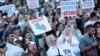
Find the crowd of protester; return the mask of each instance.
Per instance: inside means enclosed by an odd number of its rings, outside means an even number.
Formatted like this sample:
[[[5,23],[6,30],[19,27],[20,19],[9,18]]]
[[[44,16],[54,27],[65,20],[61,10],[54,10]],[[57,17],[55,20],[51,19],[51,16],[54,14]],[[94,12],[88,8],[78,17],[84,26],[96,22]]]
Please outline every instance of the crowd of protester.
[[[6,16],[8,15],[7,12],[2,12],[4,11],[0,10],[0,56],[100,56],[100,4],[97,4],[94,9],[91,10],[93,11],[82,11],[79,6],[77,9],[77,16],[69,17],[62,17],[61,14],[61,8],[59,4],[59,2],[52,1],[46,2],[42,2],[42,0],[40,0],[40,7],[36,9],[29,9],[27,8],[27,4],[26,2],[20,3],[21,2],[13,3],[16,7],[16,12],[18,12],[10,17]],[[47,18],[49,23],[52,28],[52,30],[45,33],[39,35],[35,35],[30,26],[28,22],[30,20],[32,20],[42,16],[46,18]],[[8,5],[12,3],[8,2],[10,3],[4,2],[6,3],[0,3],[0,6]]]

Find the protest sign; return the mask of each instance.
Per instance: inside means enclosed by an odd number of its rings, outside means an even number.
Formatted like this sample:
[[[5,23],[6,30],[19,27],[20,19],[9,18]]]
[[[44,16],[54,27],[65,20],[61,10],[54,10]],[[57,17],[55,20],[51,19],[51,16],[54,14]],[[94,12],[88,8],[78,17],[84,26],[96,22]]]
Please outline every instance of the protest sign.
[[[5,2],[5,0],[0,0],[0,2]]]
[[[81,0],[81,5],[82,9],[85,9],[94,8],[95,6],[94,0]]]
[[[39,0],[26,0],[27,2],[28,8],[30,9],[34,9],[39,7]]]
[[[16,9],[14,4],[10,4],[10,5],[1,6],[0,9],[1,10],[4,12],[7,12],[8,13],[8,17],[11,17],[15,11]]]
[[[60,0],[56,0],[56,2],[60,2]]]
[[[47,19],[42,17],[39,17],[39,18],[32,20],[29,21],[29,23],[35,35],[38,35],[46,32],[51,30],[51,28],[50,24],[49,24]]]
[[[45,2],[49,2],[49,0],[45,0]]]
[[[65,17],[68,16],[75,16],[76,14],[77,9],[76,8],[76,0],[62,0],[60,1],[61,11],[61,15]]]

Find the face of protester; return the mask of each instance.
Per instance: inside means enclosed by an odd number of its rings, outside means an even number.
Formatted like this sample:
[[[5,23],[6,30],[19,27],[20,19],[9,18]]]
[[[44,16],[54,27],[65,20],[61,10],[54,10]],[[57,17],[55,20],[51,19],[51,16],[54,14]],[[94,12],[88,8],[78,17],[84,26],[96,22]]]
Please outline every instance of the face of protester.
[[[73,25],[69,25],[68,27],[67,25],[66,32],[67,36],[70,36],[68,37],[72,36],[75,30]]]
[[[60,31],[63,31],[64,29],[64,25],[62,24],[61,23],[58,27],[59,32]]]
[[[36,44],[29,44],[28,47],[28,51],[34,54],[36,54],[37,50]]]
[[[92,37],[95,33],[95,28],[90,28],[89,31],[89,36]]]
[[[58,24],[56,22],[52,22],[52,26],[51,24],[53,30],[57,29],[56,28],[56,24]]]
[[[98,34],[99,32],[100,34],[100,28],[96,28]]]
[[[56,46],[57,41],[56,43],[57,39],[53,36],[51,38],[51,44],[55,44]]]
[[[20,35],[20,29],[17,29],[13,32],[17,35]]]
[[[13,42],[14,38],[14,34],[9,34],[8,39],[9,42]]]
[[[88,21],[89,15],[88,14],[90,13],[85,13],[83,16],[83,17],[86,23],[87,19]]]
[[[73,25],[75,29],[76,28],[77,28],[76,20],[75,19],[71,19],[71,21],[70,19],[68,23]]]
[[[30,39],[31,37],[29,33],[26,33],[25,36],[26,38]]]
[[[99,9],[98,7],[97,12],[100,13],[100,8]]]
[[[26,45],[27,44],[31,41],[27,38],[25,40]]]
[[[69,28],[67,29],[67,33],[65,33],[69,36],[72,35],[73,31]]]
[[[97,20],[97,16],[93,16],[92,18],[89,19],[96,20]]]
[[[25,15],[25,20],[28,21],[30,20],[30,15]]]
[[[46,3],[44,3],[43,6],[44,8],[48,8],[48,4]]]

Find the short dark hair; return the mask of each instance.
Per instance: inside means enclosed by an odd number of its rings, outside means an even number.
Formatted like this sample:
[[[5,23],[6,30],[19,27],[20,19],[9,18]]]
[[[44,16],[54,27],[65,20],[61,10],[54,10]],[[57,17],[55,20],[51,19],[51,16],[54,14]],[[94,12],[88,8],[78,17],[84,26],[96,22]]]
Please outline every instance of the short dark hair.
[[[14,34],[13,31],[8,31],[10,32],[7,32],[5,37],[7,37],[5,38],[9,37],[10,34]]]
[[[97,23],[96,21],[94,25],[96,28],[100,27],[100,22],[98,21]],[[98,27],[98,25],[99,25],[99,26]]]
[[[91,24],[87,25],[84,29],[85,33],[89,30],[87,29],[94,28],[95,28],[95,26]]]
[[[91,18],[98,15],[97,14],[96,12],[95,12],[91,12],[90,16]]]

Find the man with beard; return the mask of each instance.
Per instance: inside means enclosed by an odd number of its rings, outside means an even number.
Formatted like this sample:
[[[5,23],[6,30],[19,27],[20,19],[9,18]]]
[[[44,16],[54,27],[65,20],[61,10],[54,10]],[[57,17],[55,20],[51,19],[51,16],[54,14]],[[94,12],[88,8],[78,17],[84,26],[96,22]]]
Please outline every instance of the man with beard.
[[[98,46],[98,41],[97,43],[95,36],[94,38],[95,28],[93,25],[87,25],[85,28],[85,34],[83,38],[81,40],[80,44],[80,48],[83,54],[83,56],[98,56],[97,53],[96,47]]]

